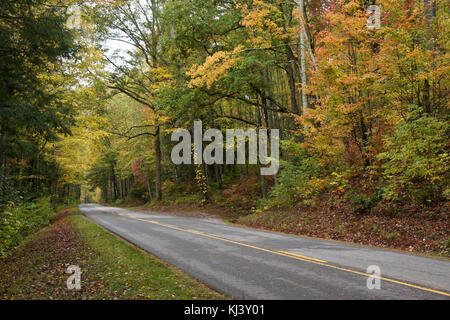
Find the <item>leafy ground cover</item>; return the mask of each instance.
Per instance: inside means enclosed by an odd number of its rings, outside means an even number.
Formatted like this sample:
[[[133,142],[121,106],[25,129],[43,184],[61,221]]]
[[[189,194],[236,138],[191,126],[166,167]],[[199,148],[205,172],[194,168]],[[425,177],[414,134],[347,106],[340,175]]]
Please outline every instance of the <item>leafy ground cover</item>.
[[[119,239],[78,214],[78,209],[68,209],[59,213],[53,224],[29,237],[5,259],[0,260],[0,299],[144,299],[222,299],[226,297],[212,290],[179,270]],[[81,290],[68,290],[66,283],[69,276],[66,272],[69,265],[78,265],[81,269]]]
[[[401,249],[405,251],[450,257],[450,223],[447,210],[443,208],[439,211],[416,214],[402,214],[388,215],[384,213],[376,213],[368,215],[355,215],[344,210],[334,210],[327,207],[313,209],[290,211],[264,211],[241,217],[237,220],[238,224],[269,230],[319,238],[346,241],[354,243],[385,248]]]

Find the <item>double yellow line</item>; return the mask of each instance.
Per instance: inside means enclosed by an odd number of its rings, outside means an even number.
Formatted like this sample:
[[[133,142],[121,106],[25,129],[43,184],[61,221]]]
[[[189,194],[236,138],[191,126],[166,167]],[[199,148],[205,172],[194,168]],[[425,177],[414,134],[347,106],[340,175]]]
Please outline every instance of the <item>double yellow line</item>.
[[[153,224],[171,229],[189,233],[238,245],[278,255],[283,256],[302,261],[331,268],[338,270],[360,275],[366,277],[370,277],[405,286],[450,297],[450,293],[445,292],[412,284],[388,278],[377,276],[370,274],[346,268],[339,267],[328,263],[326,261],[302,255],[279,250],[279,251],[267,249],[220,237],[208,234],[203,232],[190,229],[185,229],[161,223],[156,221],[137,218],[136,216],[132,216],[119,213],[114,213],[107,209],[99,207],[100,210],[112,214],[117,215],[131,219]]]

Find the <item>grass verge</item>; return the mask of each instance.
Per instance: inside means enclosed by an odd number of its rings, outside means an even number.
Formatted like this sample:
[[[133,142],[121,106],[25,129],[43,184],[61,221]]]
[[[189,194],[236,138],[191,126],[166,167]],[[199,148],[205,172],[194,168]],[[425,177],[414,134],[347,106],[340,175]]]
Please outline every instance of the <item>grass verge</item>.
[[[206,299],[222,299],[227,298],[185,274],[181,271],[121,240],[80,215],[77,208],[63,211],[52,225],[29,237],[5,259],[0,260],[0,299],[110,299],[114,300],[125,299],[149,299],[160,300],[181,299],[185,300]],[[81,269],[81,291],[67,290],[66,281],[70,275],[65,272],[70,265],[78,265]]]

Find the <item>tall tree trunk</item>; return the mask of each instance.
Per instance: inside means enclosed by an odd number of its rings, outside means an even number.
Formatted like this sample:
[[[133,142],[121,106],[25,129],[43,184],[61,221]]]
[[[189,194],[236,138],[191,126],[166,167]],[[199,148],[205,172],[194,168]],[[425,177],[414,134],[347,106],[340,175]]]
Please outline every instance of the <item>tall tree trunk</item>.
[[[426,34],[425,45],[428,50],[433,50],[435,46],[433,42],[433,37],[431,25],[436,15],[435,8],[435,4],[433,0],[424,0],[425,13],[426,27]],[[431,97],[431,87],[428,79],[425,79],[423,87],[424,95],[424,99],[423,97],[424,102],[425,110],[428,114],[432,112],[431,100],[430,95]],[[434,61],[433,64],[434,66]]]
[[[300,110],[297,99],[297,91],[295,77],[294,69],[292,65],[291,60],[294,60],[294,56],[290,47],[286,46],[286,53],[288,60],[288,64],[287,62],[286,69],[288,78],[290,93],[291,105],[293,113],[298,114],[300,114]]]
[[[115,172],[114,165],[111,165],[111,170],[112,188],[112,193],[113,201],[115,202],[117,200],[118,192],[117,188],[116,177]]]
[[[318,72],[318,68],[313,52],[311,41],[311,37],[309,29],[307,22],[307,17],[304,0],[297,0],[299,1],[298,5],[300,13],[300,62],[301,74],[302,96],[302,111],[305,112],[308,107],[307,95],[305,90],[307,85],[306,64],[306,55],[308,52],[313,67],[316,72]]]
[[[152,192],[151,187],[150,180],[148,177],[147,181],[147,185],[149,197],[149,201],[152,202],[153,200]]]
[[[156,195],[156,201],[160,201],[162,200],[161,181],[161,146],[160,133],[160,129],[159,124],[156,129],[155,144],[155,153],[156,177],[155,181]]]
[[[302,112],[305,113],[307,108],[308,108],[308,102],[307,98],[306,91],[305,91],[307,83],[306,68],[306,53],[305,55],[306,47],[306,38],[304,33],[301,29],[300,34],[300,50],[301,72],[301,83],[302,87],[301,91],[302,97]],[[300,0],[301,4],[304,1]],[[302,30],[303,26],[300,27]]]
[[[216,163],[212,166],[214,167],[214,171],[216,179],[217,183],[218,182],[220,190],[222,187],[222,181],[221,177],[220,170],[217,164]]]
[[[260,179],[261,190],[262,198],[266,198],[267,196],[267,191],[265,179],[265,176],[264,176],[260,174],[259,173],[260,178]],[[259,166],[259,172],[261,171],[261,166]]]
[[[2,195],[6,178],[6,131],[4,127],[0,121],[0,195]]]
[[[311,33],[309,28],[307,15],[304,0],[299,0],[300,22],[300,29],[301,35],[303,32],[303,36],[305,44],[304,50],[309,52],[308,53],[311,61],[312,62],[312,66],[316,72],[318,72],[318,68],[314,54],[313,50]]]

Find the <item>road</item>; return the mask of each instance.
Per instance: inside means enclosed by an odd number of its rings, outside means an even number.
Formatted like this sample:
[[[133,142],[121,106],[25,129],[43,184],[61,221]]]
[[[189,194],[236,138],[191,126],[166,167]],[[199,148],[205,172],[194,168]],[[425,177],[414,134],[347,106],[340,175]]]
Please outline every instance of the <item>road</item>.
[[[450,299],[450,262],[443,260],[337,242],[314,239],[232,226],[214,218],[200,218],[166,214],[135,211],[92,204],[79,206],[84,215],[99,225],[165,261],[177,267],[211,287],[236,299],[262,299],[281,300],[316,299]],[[377,265],[381,272],[380,289],[368,289],[367,282],[370,275],[366,273],[368,266]],[[369,283],[376,284],[376,279],[369,279]]]

